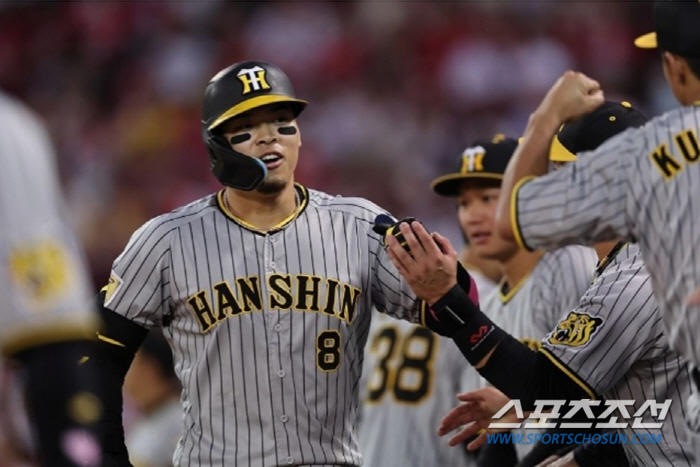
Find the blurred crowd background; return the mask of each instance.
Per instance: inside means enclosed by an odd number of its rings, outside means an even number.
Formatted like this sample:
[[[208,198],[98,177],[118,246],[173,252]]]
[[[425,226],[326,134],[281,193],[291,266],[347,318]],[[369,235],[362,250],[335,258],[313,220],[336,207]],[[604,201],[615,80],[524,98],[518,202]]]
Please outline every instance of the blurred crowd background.
[[[303,184],[335,194],[366,196],[399,217],[414,215],[462,246],[453,202],[433,194],[428,185],[435,176],[456,170],[461,151],[477,138],[500,132],[518,137],[528,117],[554,80],[566,69],[580,70],[600,81],[609,100],[628,100],[650,117],[676,105],[663,82],[658,53],[634,49],[633,38],[652,29],[652,2],[536,1],[424,2],[402,1],[334,2],[183,2],[17,2],[0,0],[0,87],[23,99],[46,120],[58,150],[60,170],[70,209],[86,249],[96,288],[106,284],[111,263],[124,247],[131,233],[148,219],[218,189],[200,135],[200,98],[208,80],[219,70],[235,62],[248,59],[268,60],[282,67],[292,79],[298,96],[311,102],[299,121],[303,144],[297,178]]]

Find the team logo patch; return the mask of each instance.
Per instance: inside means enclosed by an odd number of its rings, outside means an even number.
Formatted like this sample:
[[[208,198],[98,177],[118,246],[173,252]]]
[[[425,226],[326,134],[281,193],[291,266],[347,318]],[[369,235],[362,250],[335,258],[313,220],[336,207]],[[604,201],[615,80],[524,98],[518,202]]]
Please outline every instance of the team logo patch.
[[[483,161],[486,151],[482,146],[476,146],[474,147],[470,147],[464,150],[462,154],[462,160],[461,173],[480,172],[484,170]]]
[[[251,68],[245,68],[240,70],[237,75],[238,79],[242,82],[243,86],[242,94],[245,95],[251,92],[271,89],[271,88],[266,79],[266,70],[260,66],[256,66]]]
[[[105,292],[104,305],[106,306],[110,301],[114,294],[121,286],[123,282],[113,271],[110,276],[107,284],[100,290]]]
[[[548,342],[553,345],[564,345],[573,347],[577,347],[585,345],[590,341],[592,336],[603,323],[603,319],[598,317],[593,317],[584,313],[570,312],[566,319],[560,322],[555,330],[549,335]]]
[[[69,284],[73,279],[73,270],[66,254],[61,245],[51,241],[44,241],[16,248],[10,253],[9,262],[10,277],[28,306],[32,308],[42,308],[53,303],[58,298],[66,292]]]

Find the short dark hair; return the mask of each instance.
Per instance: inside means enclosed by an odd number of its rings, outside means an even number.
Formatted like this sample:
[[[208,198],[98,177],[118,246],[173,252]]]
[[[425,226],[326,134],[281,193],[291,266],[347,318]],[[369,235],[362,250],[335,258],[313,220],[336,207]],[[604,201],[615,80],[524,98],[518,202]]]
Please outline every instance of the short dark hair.
[[[683,58],[686,62],[691,71],[695,76],[696,78],[700,80],[700,58],[692,58],[668,52],[673,54],[678,57]],[[666,50],[659,48],[659,52],[663,55]]]

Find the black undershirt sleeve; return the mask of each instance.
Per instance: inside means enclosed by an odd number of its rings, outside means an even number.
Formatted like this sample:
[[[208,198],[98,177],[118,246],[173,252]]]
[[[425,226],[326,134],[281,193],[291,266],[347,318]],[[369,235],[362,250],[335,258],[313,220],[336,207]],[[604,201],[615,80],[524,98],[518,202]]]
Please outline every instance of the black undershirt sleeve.
[[[123,403],[122,390],[125,376],[133,360],[135,354],[148,333],[147,329],[120,315],[108,309],[103,306],[104,294],[98,295],[98,303],[101,317],[104,323],[104,327],[99,333],[94,357],[89,360],[99,368],[104,384],[104,414],[101,421],[101,431],[104,437],[103,447],[104,467],[126,467],[131,466],[125,444],[122,416]]]
[[[446,310],[459,318],[456,328],[449,334],[470,363],[476,366],[486,355],[490,353],[487,363],[477,371],[488,381],[511,399],[519,399],[523,409],[527,411],[535,408],[535,402],[540,399],[575,400],[599,398],[594,390],[553,355],[546,350],[534,351],[498,327],[471,302],[464,292],[454,289],[433,306],[439,317],[442,310]],[[563,441],[559,443],[540,443],[517,465],[521,467],[534,466],[564,446],[575,444],[570,441]],[[557,435],[558,439],[569,440],[577,435],[598,433],[599,429],[569,429],[553,428],[546,432],[551,435]],[[621,446],[609,448],[616,458],[625,459],[618,465],[628,465]],[[581,451],[581,459],[585,455],[590,456],[590,465],[595,465],[597,452],[595,448]]]
[[[555,357],[550,354],[551,359],[542,351],[534,351],[513,337],[506,334],[495,348],[488,361],[484,367],[478,370],[481,375],[510,398],[520,400],[524,410],[533,409],[536,399],[561,399],[570,400],[593,399],[597,398],[594,392],[572,373],[568,375],[560,368],[565,368],[563,364],[559,368],[554,362]]]
[[[431,306],[431,312],[424,315],[434,317],[447,336],[452,338],[467,360],[475,367],[489,354],[488,363],[478,370],[482,376],[511,399],[520,399],[524,410],[533,407],[536,399],[595,399],[596,395],[592,389],[552,355],[533,351],[500,328],[471,301],[466,290],[458,284]]]

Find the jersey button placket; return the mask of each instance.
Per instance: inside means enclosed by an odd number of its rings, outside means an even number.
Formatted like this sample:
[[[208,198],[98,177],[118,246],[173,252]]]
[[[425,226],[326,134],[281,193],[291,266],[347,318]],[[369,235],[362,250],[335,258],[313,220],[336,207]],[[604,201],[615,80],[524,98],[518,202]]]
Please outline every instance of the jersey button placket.
[[[274,256],[272,252],[272,245],[273,237],[269,235],[265,236],[264,249],[264,260],[266,272],[271,273],[269,272],[274,272],[276,268],[276,264],[274,260]]]

